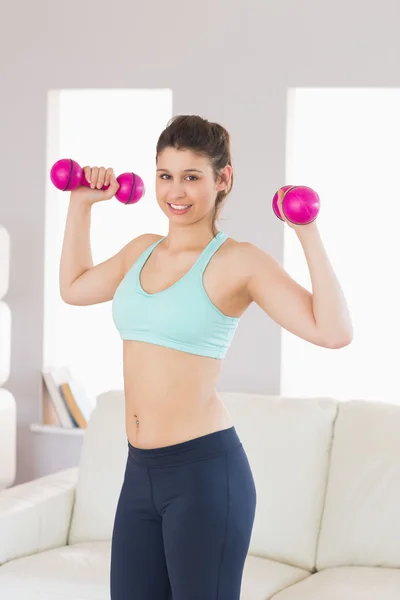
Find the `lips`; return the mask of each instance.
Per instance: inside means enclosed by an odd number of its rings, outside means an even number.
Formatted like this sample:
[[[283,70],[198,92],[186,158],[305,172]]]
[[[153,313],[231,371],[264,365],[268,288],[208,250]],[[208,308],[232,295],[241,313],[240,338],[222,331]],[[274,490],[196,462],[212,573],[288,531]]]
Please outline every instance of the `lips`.
[[[185,207],[187,208],[193,205],[180,204],[172,203],[166,203],[170,206],[174,208],[175,207]]]
[[[188,205],[178,204],[174,206],[185,206],[188,208],[174,209],[170,202],[166,204],[169,206],[169,210],[174,214],[186,214],[190,209],[192,205]]]

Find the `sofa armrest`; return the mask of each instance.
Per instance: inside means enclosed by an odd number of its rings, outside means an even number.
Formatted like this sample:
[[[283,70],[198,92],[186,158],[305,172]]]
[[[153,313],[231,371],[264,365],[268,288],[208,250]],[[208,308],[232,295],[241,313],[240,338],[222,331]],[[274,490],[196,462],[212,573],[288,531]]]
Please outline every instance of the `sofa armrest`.
[[[74,467],[15,486],[0,492],[0,565],[20,557],[67,545],[79,468]]]

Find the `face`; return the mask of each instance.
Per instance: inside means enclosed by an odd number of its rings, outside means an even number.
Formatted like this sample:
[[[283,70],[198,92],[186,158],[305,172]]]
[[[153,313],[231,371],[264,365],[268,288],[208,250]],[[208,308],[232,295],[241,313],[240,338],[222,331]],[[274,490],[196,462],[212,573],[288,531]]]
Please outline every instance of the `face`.
[[[197,155],[189,150],[179,150],[169,147],[163,150],[158,156],[156,176],[156,193],[158,204],[168,218],[178,222],[183,219],[185,223],[194,222],[212,215],[218,191],[225,190],[230,181],[232,168],[228,166],[222,170],[216,182],[213,170],[208,158]],[[188,206],[189,208],[178,208]]]

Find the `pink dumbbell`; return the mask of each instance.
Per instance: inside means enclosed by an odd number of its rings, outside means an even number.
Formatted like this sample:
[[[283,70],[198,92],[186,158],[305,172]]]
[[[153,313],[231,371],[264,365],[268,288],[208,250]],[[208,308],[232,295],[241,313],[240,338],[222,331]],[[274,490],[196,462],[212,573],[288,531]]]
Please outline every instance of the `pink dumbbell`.
[[[51,169],[50,176],[53,185],[58,189],[64,191],[71,191],[76,189],[81,186],[90,187],[90,183],[86,180],[83,170],[77,162],[71,159],[61,159],[55,163]],[[134,204],[140,200],[145,194],[145,188],[143,180],[137,175],[133,173],[123,173],[116,178],[120,186],[115,196],[122,204]],[[104,186],[100,189],[105,190],[110,186]]]
[[[318,195],[312,188],[305,186],[292,186],[288,185],[281,188],[285,193],[282,202],[282,209],[285,217],[291,222],[297,224],[308,224],[314,221],[318,215],[320,207],[320,200]],[[276,216],[283,221],[278,206],[278,192],[273,197],[272,205]]]

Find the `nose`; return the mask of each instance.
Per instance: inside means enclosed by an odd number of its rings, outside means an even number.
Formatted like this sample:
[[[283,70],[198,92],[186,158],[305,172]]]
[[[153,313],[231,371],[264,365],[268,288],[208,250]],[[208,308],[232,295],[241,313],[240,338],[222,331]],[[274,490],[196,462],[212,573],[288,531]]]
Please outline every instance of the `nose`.
[[[185,197],[185,187],[183,183],[179,181],[174,181],[176,182],[171,182],[170,185],[168,192],[168,197],[170,201],[181,199]]]

